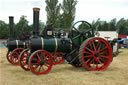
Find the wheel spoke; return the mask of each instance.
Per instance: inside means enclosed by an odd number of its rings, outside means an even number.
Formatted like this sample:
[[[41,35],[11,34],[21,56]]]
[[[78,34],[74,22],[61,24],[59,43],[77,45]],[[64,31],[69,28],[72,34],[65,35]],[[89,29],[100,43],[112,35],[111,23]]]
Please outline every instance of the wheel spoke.
[[[98,61],[96,61],[96,69],[98,69]]]
[[[18,50],[19,54],[21,53],[20,49],[19,52]]]
[[[89,59],[85,62],[88,63],[91,59],[91,57],[89,57]]]
[[[32,68],[37,69],[39,65],[40,64],[36,65],[37,66]]]
[[[45,71],[44,67],[42,65],[42,69]]]
[[[99,57],[98,61],[101,65],[103,63],[100,61],[101,57]]]
[[[38,53],[37,55],[38,59],[41,60],[40,56],[39,55]]]
[[[98,52],[99,50],[100,52],[101,46],[101,44],[99,44]]]
[[[97,49],[100,43],[100,40],[98,40],[98,42],[96,46],[96,50]]]
[[[100,55],[104,54],[106,52],[102,51],[104,52],[100,52]]]
[[[91,43],[91,42],[90,40],[89,44],[92,50],[93,50]]]
[[[102,58],[98,59],[100,60],[104,63],[105,62]]]
[[[104,48],[100,50],[100,52],[108,48],[107,46],[105,47]]]
[[[41,67],[41,65],[39,65],[38,73],[39,71],[40,73]]]
[[[43,64],[47,67],[50,67],[46,64]]]
[[[93,47],[96,52],[96,48],[94,42],[94,41],[92,41]]]
[[[92,53],[94,52],[87,47],[84,48],[86,49]]]
[[[19,56],[18,52],[15,52],[17,57],[18,54]]]
[[[90,65],[94,60],[94,58],[89,62],[88,66],[90,66]]]
[[[101,57],[108,58],[108,56],[101,55]]]
[[[86,52],[88,51],[83,51],[83,53],[88,54],[92,54],[88,52]]]
[[[93,61],[92,68],[95,68],[95,61]]]

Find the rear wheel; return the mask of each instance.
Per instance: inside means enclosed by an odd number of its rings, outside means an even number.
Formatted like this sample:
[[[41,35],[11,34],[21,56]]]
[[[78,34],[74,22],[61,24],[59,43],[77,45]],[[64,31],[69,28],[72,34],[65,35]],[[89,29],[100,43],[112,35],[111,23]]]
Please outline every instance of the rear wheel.
[[[29,65],[30,69],[34,74],[39,75],[47,74],[51,69],[53,65],[52,56],[50,55],[51,54],[46,51],[42,50],[39,50],[33,53],[32,54],[29,59]]]
[[[17,48],[13,50],[10,56],[11,56],[12,64],[17,65],[19,65],[19,59],[20,53],[25,49],[21,48]]]
[[[110,65],[112,58],[112,51],[111,47],[107,41],[101,38],[97,37],[93,38],[90,38],[84,41],[82,45],[80,46],[79,53],[79,59],[81,63],[87,70],[94,71],[100,71],[104,70]]]
[[[52,54],[53,60],[53,64],[56,64],[54,65],[59,64],[60,64],[64,62],[66,60],[63,58],[64,54],[65,53],[54,53]]]

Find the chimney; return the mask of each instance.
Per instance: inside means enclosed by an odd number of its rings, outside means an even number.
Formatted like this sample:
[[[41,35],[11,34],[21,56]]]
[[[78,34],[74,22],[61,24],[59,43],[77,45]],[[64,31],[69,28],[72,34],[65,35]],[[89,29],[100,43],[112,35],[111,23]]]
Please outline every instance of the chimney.
[[[33,8],[33,35],[37,36],[39,33],[39,14],[40,8]]]
[[[12,40],[14,39],[14,24],[13,19],[14,17],[13,16],[9,16],[9,19],[10,31],[9,39]]]

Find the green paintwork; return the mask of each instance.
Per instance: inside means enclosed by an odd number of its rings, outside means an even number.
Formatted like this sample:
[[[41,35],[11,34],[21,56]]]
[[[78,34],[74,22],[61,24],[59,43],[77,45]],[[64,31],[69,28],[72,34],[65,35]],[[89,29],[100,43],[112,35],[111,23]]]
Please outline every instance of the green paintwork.
[[[64,52],[65,53],[71,51],[72,49],[71,50],[72,46],[71,48],[72,44],[70,43],[71,41],[71,39],[67,38],[42,38],[43,39],[42,41],[41,38],[36,38],[34,39],[32,39],[31,48],[32,51],[35,51],[41,49],[45,50],[49,52]],[[66,41],[63,45],[62,41]],[[43,45],[42,47],[42,42],[43,40]],[[55,45],[57,44],[57,46]],[[57,49],[55,48],[57,47]],[[57,43],[56,42],[57,40]]]

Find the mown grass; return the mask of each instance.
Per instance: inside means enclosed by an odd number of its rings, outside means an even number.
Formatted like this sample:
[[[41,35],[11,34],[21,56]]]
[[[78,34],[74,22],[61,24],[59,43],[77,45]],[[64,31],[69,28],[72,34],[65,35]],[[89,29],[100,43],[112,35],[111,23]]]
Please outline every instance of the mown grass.
[[[29,71],[28,72],[23,70],[20,66],[14,66],[9,63],[6,58],[7,48],[0,48],[0,85],[128,85],[127,81],[128,79],[128,49],[120,49],[120,54],[116,57],[114,59],[110,66],[104,71],[98,72],[87,71],[83,68],[75,68],[70,65],[66,64],[62,64],[53,66],[53,67],[49,74],[38,76]]]

